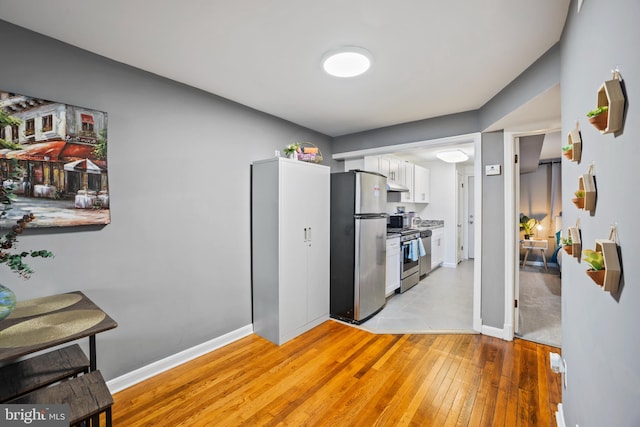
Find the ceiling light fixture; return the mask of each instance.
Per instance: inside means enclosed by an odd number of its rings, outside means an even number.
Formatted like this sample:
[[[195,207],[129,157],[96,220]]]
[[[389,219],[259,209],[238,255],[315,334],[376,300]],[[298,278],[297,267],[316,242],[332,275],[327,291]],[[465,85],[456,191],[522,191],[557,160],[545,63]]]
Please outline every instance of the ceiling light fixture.
[[[444,151],[436,153],[436,157],[446,162],[451,163],[465,162],[469,158],[467,154],[460,150],[450,150],[448,151]]]
[[[371,62],[371,55],[367,50],[358,47],[350,46],[326,53],[322,59],[323,69],[329,74],[333,76],[345,78],[358,76],[364,73],[370,68]]]

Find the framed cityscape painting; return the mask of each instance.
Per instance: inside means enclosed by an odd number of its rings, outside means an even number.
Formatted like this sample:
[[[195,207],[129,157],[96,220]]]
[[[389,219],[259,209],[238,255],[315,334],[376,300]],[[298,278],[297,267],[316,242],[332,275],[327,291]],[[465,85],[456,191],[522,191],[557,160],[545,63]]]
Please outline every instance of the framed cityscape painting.
[[[63,227],[85,225],[98,225],[110,223],[110,195],[108,185],[107,146],[107,113],[90,109],[18,94],[0,90],[0,174],[2,202],[0,228],[12,228],[23,215],[33,214],[34,218],[29,227]]]

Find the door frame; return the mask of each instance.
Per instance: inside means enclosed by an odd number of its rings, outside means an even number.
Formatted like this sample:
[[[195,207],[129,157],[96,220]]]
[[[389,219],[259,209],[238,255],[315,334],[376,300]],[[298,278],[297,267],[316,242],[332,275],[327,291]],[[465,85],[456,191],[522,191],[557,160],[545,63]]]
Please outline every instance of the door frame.
[[[505,252],[504,269],[505,285],[504,327],[503,331],[505,340],[512,341],[519,327],[519,308],[515,308],[515,301],[519,299],[519,266],[520,262],[519,241],[519,231],[520,163],[515,163],[515,155],[519,153],[519,141],[521,137],[561,131],[558,127],[532,131],[519,131],[513,130],[504,132],[504,151],[505,177],[504,181],[505,209],[505,238],[504,242]]]
[[[474,143],[474,173],[475,177],[474,194],[474,213],[476,220],[474,250],[475,254],[474,265],[473,308],[473,330],[482,333],[481,304],[482,254],[481,250],[482,236],[482,167],[481,132],[474,133],[421,141],[405,143],[332,154],[332,160],[345,160],[361,158],[365,156],[389,154],[406,150],[413,150],[422,148],[449,147],[470,142]]]

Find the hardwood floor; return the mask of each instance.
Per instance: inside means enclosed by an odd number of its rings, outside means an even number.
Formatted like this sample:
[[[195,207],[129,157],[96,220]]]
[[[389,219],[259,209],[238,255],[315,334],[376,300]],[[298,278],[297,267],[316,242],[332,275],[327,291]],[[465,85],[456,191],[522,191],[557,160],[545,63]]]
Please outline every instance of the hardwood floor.
[[[117,393],[113,410],[114,426],[276,426],[510,426],[555,426],[554,414],[561,399],[561,376],[550,371],[549,351],[560,352],[556,348],[521,340],[510,342],[482,335],[377,335],[330,320],[311,331],[279,347],[255,335],[249,336],[199,358]]]

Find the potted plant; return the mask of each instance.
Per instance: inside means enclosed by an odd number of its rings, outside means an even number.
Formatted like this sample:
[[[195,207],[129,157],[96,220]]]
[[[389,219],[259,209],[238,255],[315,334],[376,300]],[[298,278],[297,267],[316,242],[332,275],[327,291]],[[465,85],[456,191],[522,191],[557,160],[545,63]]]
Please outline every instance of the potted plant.
[[[570,255],[572,255],[573,244],[571,236],[569,236],[565,238],[564,237],[561,239],[564,250]]]
[[[584,209],[584,205],[585,191],[583,190],[577,190],[574,194],[576,197],[572,199],[572,202],[580,209]]]
[[[573,160],[573,145],[571,144],[569,144],[562,147],[562,149],[563,155],[570,160]]]
[[[533,234],[534,229],[538,222],[535,218],[531,218],[521,213],[520,220],[520,230],[524,232],[524,238],[528,240]]]
[[[606,129],[608,124],[608,106],[602,106],[589,111],[587,114],[590,123],[599,130],[602,131]]]
[[[287,156],[287,157],[291,159],[296,160],[298,159],[298,154],[301,150],[300,149],[300,144],[298,143],[293,143],[295,144],[291,144],[284,148],[284,152]]]
[[[585,249],[583,252],[583,259],[591,268],[585,272],[594,282],[600,286],[602,286],[604,282],[605,272],[605,267],[603,253],[589,249]]]

